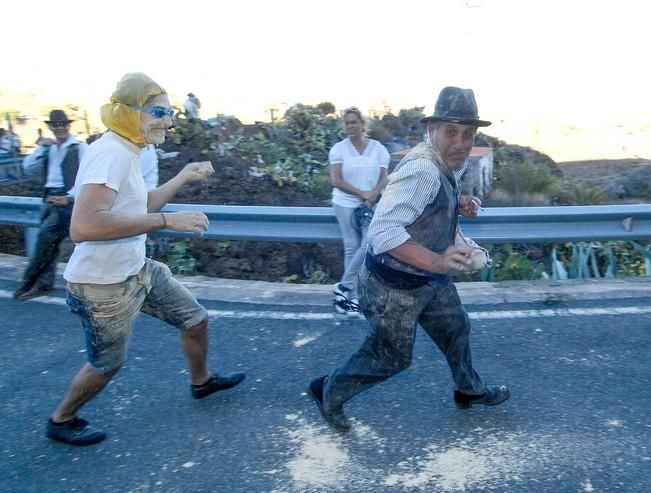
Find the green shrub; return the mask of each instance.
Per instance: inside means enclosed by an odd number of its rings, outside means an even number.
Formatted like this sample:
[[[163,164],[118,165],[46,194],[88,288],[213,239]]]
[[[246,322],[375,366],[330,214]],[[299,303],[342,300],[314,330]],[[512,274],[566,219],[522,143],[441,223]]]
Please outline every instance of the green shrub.
[[[549,192],[554,180],[549,170],[545,167],[528,162],[502,161],[495,171],[495,186],[497,190],[501,190],[506,196],[510,198],[510,206],[518,206],[527,205],[527,198],[535,195],[544,196]]]
[[[599,188],[589,186],[567,181],[563,182],[557,181],[550,187],[550,195],[553,197],[552,202],[557,205],[601,205],[607,202],[606,194]]]
[[[166,263],[174,275],[196,275],[199,268],[199,264],[192,254],[192,246],[190,240],[176,240],[171,242],[167,245],[166,256]]]
[[[381,120],[376,119],[372,119],[369,124],[368,133],[369,137],[382,143],[387,143],[392,141],[393,137],[392,133],[385,125]]]

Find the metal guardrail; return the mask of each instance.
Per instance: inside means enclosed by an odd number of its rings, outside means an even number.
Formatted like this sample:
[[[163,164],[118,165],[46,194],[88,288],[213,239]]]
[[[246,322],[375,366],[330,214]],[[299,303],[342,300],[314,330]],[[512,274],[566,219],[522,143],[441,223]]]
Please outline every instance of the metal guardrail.
[[[622,240],[638,240],[651,239],[651,204],[632,205],[566,206],[532,207],[504,207],[484,209],[478,218],[462,218],[461,222],[464,232],[473,239],[486,243],[539,243]]]
[[[507,207],[485,208],[477,218],[462,218],[461,224],[465,234],[480,243],[539,243],[620,240],[640,240],[651,239],[651,204],[635,205],[569,206],[547,207]],[[205,238],[225,240],[278,241],[285,242],[322,242],[341,241],[341,236],[333,210],[328,207],[291,207],[184,204],[171,203],[163,209],[167,212],[189,210],[205,212],[211,222]],[[32,197],[0,196],[0,224],[16,225],[30,228],[38,227],[41,198]],[[192,234],[163,231],[165,235],[192,237]]]

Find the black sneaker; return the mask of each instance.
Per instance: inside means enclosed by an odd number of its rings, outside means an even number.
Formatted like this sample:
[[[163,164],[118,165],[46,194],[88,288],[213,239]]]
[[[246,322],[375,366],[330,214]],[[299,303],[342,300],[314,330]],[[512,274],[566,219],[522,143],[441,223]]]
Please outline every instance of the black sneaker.
[[[454,392],[454,401],[458,408],[467,409],[476,404],[491,406],[497,405],[509,399],[510,395],[509,389],[505,386],[487,386],[485,394],[479,395],[470,395],[462,393],[456,390]]]
[[[314,400],[327,423],[336,430],[341,432],[345,432],[350,430],[351,425],[343,411],[342,407],[334,411],[326,411],[323,405],[323,391],[326,378],[325,376],[316,379],[311,382],[308,388],[308,395]]]
[[[92,445],[103,441],[106,437],[106,433],[92,428],[86,420],[76,417],[71,420],[61,423],[54,423],[51,418],[47,421],[46,432],[46,436],[53,440],[77,446],[83,446]]]
[[[213,374],[209,380],[205,383],[200,385],[191,385],[191,391],[193,399],[201,399],[213,393],[220,391],[229,389],[234,387],[243,381],[246,377],[246,373],[232,373],[226,376],[220,376],[217,374]]]

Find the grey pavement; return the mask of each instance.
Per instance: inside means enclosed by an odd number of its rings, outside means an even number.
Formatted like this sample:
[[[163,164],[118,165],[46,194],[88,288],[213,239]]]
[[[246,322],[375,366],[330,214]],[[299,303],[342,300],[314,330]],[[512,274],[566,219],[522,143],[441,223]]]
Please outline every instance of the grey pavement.
[[[651,487],[651,280],[645,278],[558,282],[461,283],[457,285],[473,322],[472,348],[476,367],[489,382],[509,384],[513,398],[498,407],[461,411],[452,405],[452,382],[444,359],[422,330],[418,332],[412,368],[352,400],[345,407],[353,422],[353,431],[345,436],[329,430],[305,392],[309,380],[338,366],[361,343],[367,322],[332,313],[330,286],[296,285],[203,278],[182,278],[209,310],[211,321],[211,362],[218,371],[247,371],[247,380],[239,387],[196,402],[190,398],[185,364],[175,331],[147,315],[138,319],[126,366],[101,395],[83,409],[81,415],[110,434],[106,441],[93,447],[76,448],[53,442],[43,436],[45,421],[85,358],[80,322],[66,309],[62,284],[49,296],[23,303],[10,299],[24,268],[23,258],[0,254],[0,308],[4,340],[0,361],[0,404],[5,421],[0,439],[0,492],[309,492],[367,492],[648,493]]]

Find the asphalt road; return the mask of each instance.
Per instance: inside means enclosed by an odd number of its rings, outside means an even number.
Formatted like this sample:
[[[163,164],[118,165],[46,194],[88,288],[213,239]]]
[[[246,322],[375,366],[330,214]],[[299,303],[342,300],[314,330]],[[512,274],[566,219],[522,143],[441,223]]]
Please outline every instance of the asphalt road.
[[[176,330],[144,315],[138,321],[126,367],[100,396],[84,408],[81,415],[110,434],[100,445],[78,449],[50,441],[44,435],[45,421],[66,390],[70,379],[85,359],[80,323],[66,308],[61,288],[50,297],[21,304],[9,298],[17,282],[0,278],[0,309],[4,341],[0,363],[0,390],[4,432],[0,433],[0,491],[7,492],[378,492],[610,492],[643,493],[651,491],[651,297],[467,305],[473,321],[473,354],[476,367],[488,382],[509,384],[513,397],[502,406],[461,411],[452,404],[452,383],[444,358],[421,330],[418,335],[412,368],[352,400],[346,408],[355,428],[346,436],[330,431],[305,393],[309,380],[340,365],[364,338],[367,322],[333,314],[327,304],[275,304],[204,301],[212,316],[211,360],[214,369],[247,371],[248,378],[240,387],[197,401],[190,398],[187,373]]]

